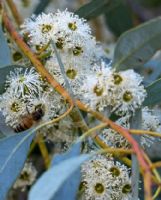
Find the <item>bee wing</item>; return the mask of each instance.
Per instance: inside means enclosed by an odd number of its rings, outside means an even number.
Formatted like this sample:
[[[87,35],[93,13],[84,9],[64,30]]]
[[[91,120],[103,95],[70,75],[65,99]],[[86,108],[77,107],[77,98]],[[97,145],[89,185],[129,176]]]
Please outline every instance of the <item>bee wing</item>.
[[[15,134],[13,130],[13,129],[6,125],[5,120],[5,119],[0,111],[0,138],[13,135]]]

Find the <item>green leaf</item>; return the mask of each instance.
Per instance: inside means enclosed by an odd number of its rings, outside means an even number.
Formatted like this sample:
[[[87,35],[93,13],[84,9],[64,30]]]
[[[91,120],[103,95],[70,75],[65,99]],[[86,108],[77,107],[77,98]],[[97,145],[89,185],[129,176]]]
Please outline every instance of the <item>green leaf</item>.
[[[79,167],[73,174],[73,175],[68,178],[60,188],[55,196],[53,200],[55,199],[58,200],[66,199],[67,200],[75,200],[77,195],[78,189],[80,183],[81,177],[81,171]],[[71,158],[73,158],[79,156],[81,151],[81,142],[74,144],[68,151],[62,154],[58,154],[54,155],[54,157],[51,164],[52,164],[53,168],[56,165],[60,164],[62,162]],[[67,193],[68,195],[68,196],[66,195]]]
[[[161,78],[157,80],[153,82],[153,83],[146,87],[147,93],[147,97],[144,102],[143,105],[144,106],[153,106],[159,103],[161,103]]]
[[[159,0],[137,0],[138,3],[141,4],[146,7],[151,7],[149,8],[153,7],[157,7],[161,5],[161,1]]]
[[[61,162],[61,163],[56,165],[51,168],[41,176],[39,180],[33,186],[29,194],[29,200],[37,200],[35,199],[42,200],[46,200],[57,199],[55,197],[57,193],[66,180],[68,180],[80,167],[80,165],[88,159],[90,158],[90,155],[85,154],[83,155],[74,157]],[[48,183],[45,187],[44,186],[45,183]]]
[[[42,13],[49,4],[51,1],[52,0],[40,0],[40,1],[36,7],[34,13],[34,14],[38,15],[38,14]]]
[[[121,70],[143,66],[153,55],[157,50],[161,48],[161,17],[157,17],[159,18],[154,19],[135,28],[128,31],[121,36],[118,41],[115,49],[114,56],[113,67],[117,69],[117,70]]]
[[[16,135],[5,138],[0,140],[0,200],[5,200],[8,192],[10,188],[16,179],[23,167],[25,160],[26,160],[28,151],[33,138],[35,136],[35,132],[33,131],[29,132],[28,130],[24,132]]]
[[[2,29],[2,26],[0,26],[0,68],[5,66],[13,64],[12,63],[12,59],[10,50],[5,37]]]
[[[83,18],[85,18],[89,20],[90,19],[96,17],[105,12],[107,8],[112,1],[110,0],[92,0],[92,1],[86,4],[77,10],[75,13],[76,14]]]
[[[136,155],[134,154],[132,154],[132,199],[138,199],[139,193],[139,182],[140,176],[139,163]],[[136,111],[135,115],[131,117],[130,124],[130,128],[133,129],[141,129],[142,115],[142,113],[141,109],[140,109],[136,110]],[[140,136],[138,135],[134,135],[133,138],[138,142],[136,143],[140,144]]]
[[[117,36],[119,36],[124,32],[133,27],[133,24],[132,15],[128,7],[124,1],[117,0],[116,2],[118,2],[113,8],[108,10],[105,14],[105,16],[106,22],[111,31]]]

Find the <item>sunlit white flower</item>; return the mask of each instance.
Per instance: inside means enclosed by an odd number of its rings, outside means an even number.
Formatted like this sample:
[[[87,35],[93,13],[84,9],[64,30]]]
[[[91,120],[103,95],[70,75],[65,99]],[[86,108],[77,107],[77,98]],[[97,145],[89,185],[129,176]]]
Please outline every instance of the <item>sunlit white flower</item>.
[[[19,96],[25,96],[26,94],[30,94],[34,92],[37,93],[39,91],[41,91],[41,86],[42,84],[40,75],[33,69],[35,68],[16,68],[15,70],[10,72],[10,75],[7,76],[6,81],[6,87],[10,87],[10,90],[13,90],[13,93],[15,93]]]
[[[107,88],[110,99],[109,97],[109,104],[113,107],[112,111],[121,116],[127,114],[134,114],[135,110],[140,107],[146,96],[146,92],[143,85],[141,85],[142,79],[142,77],[138,74],[136,73],[132,70],[125,70],[127,71],[117,72],[113,72],[107,81]]]
[[[91,179],[86,180],[81,184],[86,183],[84,184],[85,190],[85,200],[95,199],[96,200],[106,200],[110,198],[110,192],[109,185],[106,179],[102,177],[100,177],[96,176],[98,177],[94,177]]]
[[[111,186],[112,194],[111,192],[110,200],[132,200],[132,192],[131,179],[129,178],[125,179],[127,178],[123,179],[120,183],[112,183]]]
[[[97,110],[101,111],[106,107],[109,105],[109,99],[106,82],[111,72],[111,69],[107,66],[105,66],[103,62],[102,62],[100,66],[94,66],[92,70],[93,70],[93,72],[87,76],[87,78],[81,88],[83,99],[88,105],[94,109],[99,109]]]
[[[58,30],[57,27],[57,25],[54,19],[55,19],[54,15],[51,13],[47,14],[43,13],[42,14],[37,16],[33,15],[32,14],[31,18],[26,19],[24,23],[21,26],[23,35],[28,33],[30,38],[30,42],[35,45],[45,45],[53,38],[54,40],[54,37]]]
[[[143,86],[131,87],[133,86],[128,85],[127,87],[122,88],[122,91],[115,96],[115,105],[114,103],[112,111],[119,115],[131,114],[135,113],[135,110],[139,108],[142,104],[146,96],[146,94],[145,90]]]
[[[68,10],[62,11],[64,12],[58,10],[55,14],[55,17],[58,23],[60,33],[60,37],[64,37],[63,38],[67,37],[67,41],[72,42],[77,42],[82,41],[82,38],[84,38],[84,42],[91,38],[91,30],[88,24],[87,24],[85,19],[83,19],[79,18],[79,16],[74,14],[74,13],[67,11]]]
[[[23,115],[27,114],[26,105],[24,101],[25,100],[16,95],[18,94],[12,92],[12,91],[8,90],[1,96],[0,103],[0,110],[1,110],[3,115],[5,118],[5,120],[6,124],[14,128],[19,123],[21,116],[25,116]]]
[[[88,65],[86,70],[85,68],[80,66],[80,64],[76,62],[72,63],[72,59],[71,61],[70,58],[61,57],[63,58],[62,60],[64,65],[65,71],[65,75],[71,87],[74,94],[75,95],[79,94],[80,90],[79,92],[81,86],[86,78],[88,70]],[[62,74],[61,70],[56,58],[54,57],[53,57],[47,61],[45,66],[53,76],[61,85],[66,86],[65,80],[63,75]]]
[[[131,187],[130,183],[129,171],[127,167],[118,162],[114,162],[110,157],[100,156],[101,155],[94,157],[93,159],[86,162],[82,165],[82,181],[80,186],[80,190],[85,193],[84,194],[85,200],[96,199],[100,200],[105,199],[113,200],[116,196],[116,194],[119,200],[126,199],[124,194],[126,193],[126,196],[131,196]]]
[[[19,178],[17,180],[13,186],[14,189],[18,188],[22,188],[21,189],[23,192],[26,188],[28,186],[32,185],[35,180],[37,175],[37,171],[36,169],[31,162],[26,162],[22,171]]]

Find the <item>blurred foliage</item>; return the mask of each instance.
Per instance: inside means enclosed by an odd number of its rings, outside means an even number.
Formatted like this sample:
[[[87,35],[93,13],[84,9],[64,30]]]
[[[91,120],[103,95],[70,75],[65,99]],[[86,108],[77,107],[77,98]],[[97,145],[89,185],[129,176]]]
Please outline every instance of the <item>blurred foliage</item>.
[[[136,0],[144,6],[149,7],[156,7],[161,6],[161,0]]]
[[[86,18],[88,20],[96,17],[105,12],[111,4],[112,1],[110,0],[94,0],[84,5],[75,12],[77,14],[81,17]]]
[[[125,2],[125,1],[114,0],[112,3],[111,8],[106,11],[105,16],[106,22],[111,31],[117,36],[119,36],[124,32],[133,27],[133,23],[132,14],[130,9],[126,3]]]

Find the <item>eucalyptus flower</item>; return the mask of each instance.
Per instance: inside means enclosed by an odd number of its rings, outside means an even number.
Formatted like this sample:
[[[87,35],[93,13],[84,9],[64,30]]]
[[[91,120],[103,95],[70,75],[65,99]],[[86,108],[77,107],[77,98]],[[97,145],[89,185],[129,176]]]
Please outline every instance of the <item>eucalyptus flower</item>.
[[[41,77],[35,70],[34,68],[15,68],[13,72],[12,70],[10,73],[6,78],[6,87],[13,91],[13,93],[16,93],[19,97],[23,97],[26,95],[33,93],[37,93],[37,92],[42,90],[42,86]]]
[[[19,177],[16,181],[13,186],[14,189],[21,188],[22,191],[26,190],[27,186],[31,186],[34,182],[36,180],[37,172],[36,168],[35,168],[31,162],[26,162],[22,171]]]
[[[117,199],[121,200],[125,200],[126,198],[131,197],[131,182],[129,174],[129,169],[124,165],[118,162],[114,162],[112,158],[99,155],[100,156],[96,156],[92,159],[86,162],[82,165],[82,181],[80,187],[80,191],[81,189],[84,194],[85,200],[95,199],[96,200],[104,200],[108,199],[110,200],[114,200],[117,195]]]
[[[14,94],[12,90],[7,90],[2,96],[1,94],[0,103],[0,109],[2,113],[5,118],[5,121],[7,125],[13,128],[19,123],[21,116],[27,115],[26,104],[23,98],[20,98],[15,92]]]

